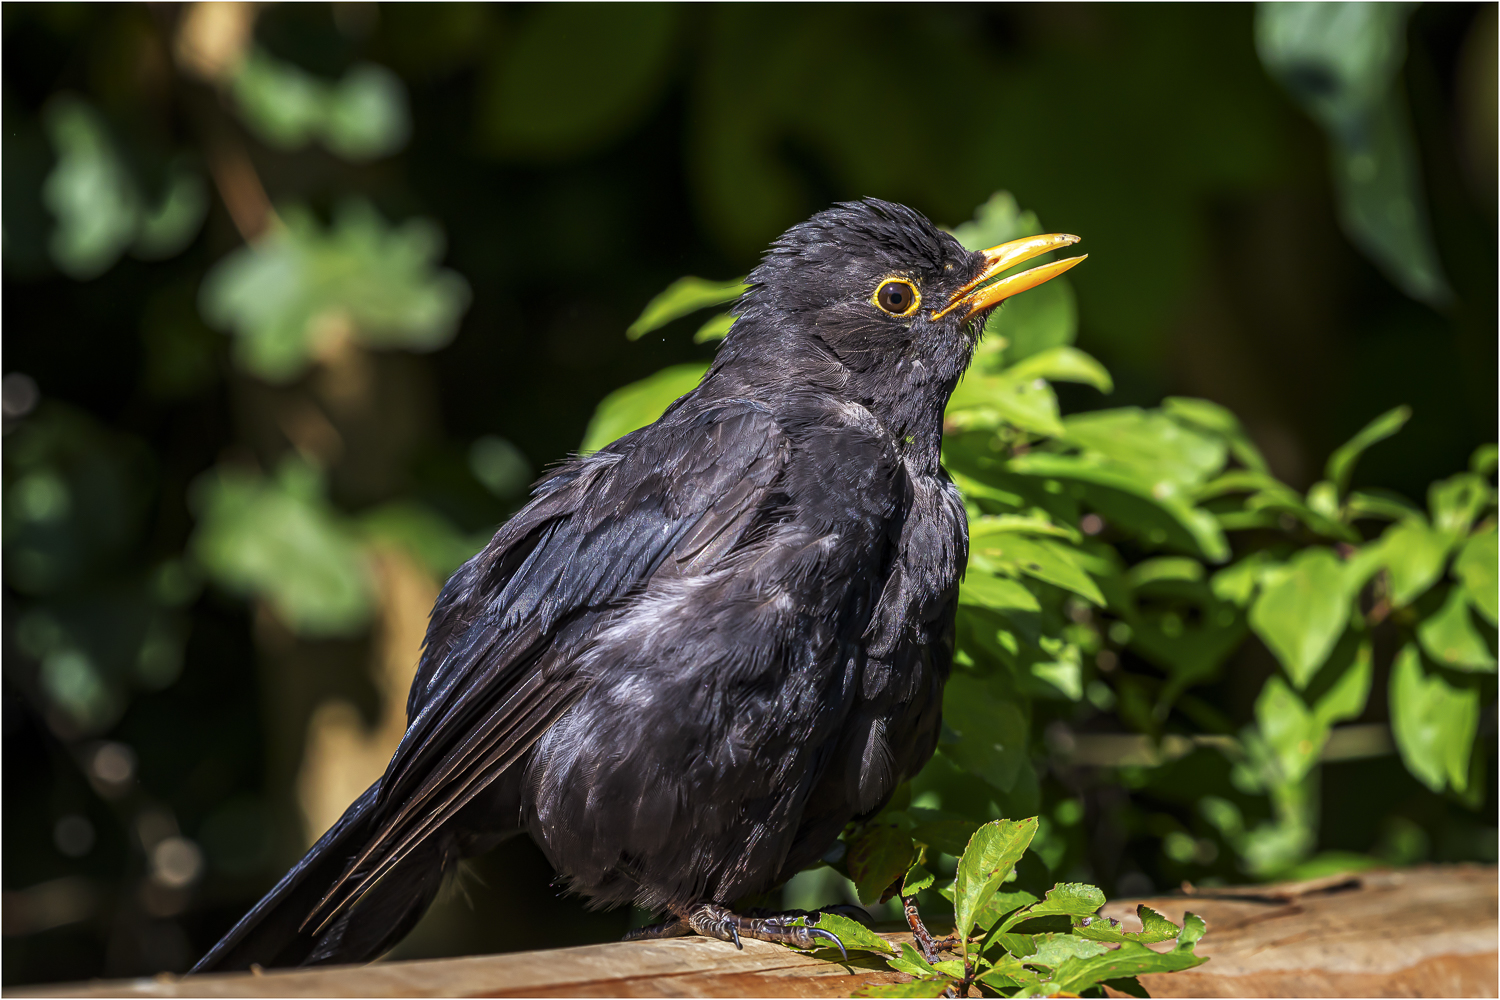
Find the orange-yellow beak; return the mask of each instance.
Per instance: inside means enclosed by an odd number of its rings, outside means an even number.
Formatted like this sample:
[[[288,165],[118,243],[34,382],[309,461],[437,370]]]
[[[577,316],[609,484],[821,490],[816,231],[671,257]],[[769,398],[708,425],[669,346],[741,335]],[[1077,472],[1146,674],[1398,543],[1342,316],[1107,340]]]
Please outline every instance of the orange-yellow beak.
[[[964,317],[996,305],[1003,300],[1037,286],[1066,271],[1087,258],[1083,255],[1046,264],[994,281],[995,276],[1015,265],[1060,247],[1078,243],[1079,237],[1066,234],[1050,234],[1022,238],[982,251],[987,263],[979,276],[959,290],[940,311],[931,316],[934,320],[962,307]]]

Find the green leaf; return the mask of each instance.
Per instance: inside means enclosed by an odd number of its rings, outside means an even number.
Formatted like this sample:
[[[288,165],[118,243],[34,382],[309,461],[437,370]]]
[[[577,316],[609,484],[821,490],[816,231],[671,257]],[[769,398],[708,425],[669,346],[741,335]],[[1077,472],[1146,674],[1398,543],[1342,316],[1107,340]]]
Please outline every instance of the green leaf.
[[[1284,565],[1266,569],[1261,576],[1262,588],[1249,613],[1250,625],[1282,663],[1295,686],[1300,689],[1306,686],[1331,651],[1348,621],[1351,597],[1346,567],[1332,550],[1321,547],[1304,549]]]
[[[725,281],[713,281],[688,275],[677,280],[647,303],[641,314],[626,331],[627,338],[634,340],[675,320],[705,308],[735,301],[747,288],[742,278]]]
[[[1450,587],[1443,605],[1419,624],[1417,634],[1421,647],[1433,661],[1453,669],[1467,671],[1492,672],[1496,671],[1496,659],[1489,646],[1476,628],[1470,616],[1469,603],[1464,587]]]
[[[690,362],[665,368],[651,376],[625,386],[609,394],[597,406],[588,426],[579,451],[586,454],[597,450],[625,435],[657,420],[672,402],[696,387],[709,367],[707,362]]]
[[[1473,536],[1464,544],[1453,564],[1452,574],[1460,580],[1471,603],[1493,626],[1497,624],[1498,603],[1497,590],[1500,586],[1500,580],[1497,576],[1497,564],[1500,560],[1500,549],[1497,545],[1496,528],[1492,525]]]
[[[936,877],[919,862],[912,865],[903,880],[900,895],[904,897],[911,897],[922,891],[931,888]]]
[[[1216,573],[1211,580],[1211,591],[1220,599],[1242,608],[1248,606],[1259,585],[1262,574],[1270,567],[1276,565],[1270,554],[1263,550],[1252,554]]]
[[[88,280],[108,270],[135,239],[142,215],[141,195],[94,107],[66,92],[49,100],[43,112],[43,120],[56,156],[56,165],[44,182],[41,198],[58,222],[49,242],[50,255],[61,271],[78,280]]]
[[[1184,924],[1178,938],[1177,949],[1191,948],[1200,940],[1206,932],[1206,924],[1203,918],[1195,913],[1187,912],[1185,916]]]
[[[1013,364],[1002,373],[1002,380],[1009,382],[1025,382],[1040,378],[1050,381],[1063,381],[1088,385],[1104,393],[1113,392],[1113,382],[1106,368],[1091,356],[1073,347],[1059,346],[1041,351]]]
[[[1165,953],[1159,953],[1132,941],[1123,943],[1116,949],[1094,957],[1067,959],[1055,968],[1051,982],[1061,990],[1076,994],[1104,980],[1154,973],[1179,971],[1203,964],[1208,959],[1194,955],[1190,950],[1175,950]]]
[[[1452,541],[1448,535],[1430,527],[1421,518],[1409,518],[1389,528],[1375,544],[1380,554],[1379,561],[1390,571],[1391,599],[1395,606],[1404,607],[1421,595],[1440,577]]]
[[[914,825],[911,831],[912,838],[937,850],[955,857],[960,856],[979,824],[972,820],[938,810],[911,808],[907,812]]]
[[[1026,967],[1023,960],[1008,953],[979,975],[978,979],[987,985],[1003,989],[1024,985],[1040,983],[1040,977],[1035,971]]]
[[[1141,903],[1137,908],[1137,914],[1142,923],[1142,930],[1137,932],[1121,931],[1119,921],[1104,917],[1075,919],[1073,931],[1076,935],[1098,941],[1115,943],[1130,941],[1150,944],[1178,938],[1182,929],[1158,912]]]
[[[971,538],[970,561],[980,568],[999,568],[1014,574],[1024,574],[1070,591],[1101,607],[1107,602],[1097,585],[1084,569],[1074,549],[1057,541],[1010,532],[1006,533],[986,533],[977,539]]]
[[[1035,451],[1011,459],[1007,464],[1010,471],[1037,479],[1071,481],[1085,484],[1083,500],[1112,523],[1138,531],[1150,545],[1171,544],[1202,553],[1209,561],[1221,561],[1230,554],[1229,546],[1213,514],[1194,507],[1191,498],[1195,485],[1176,485],[1164,479],[1153,480],[1147,472],[1115,461],[1110,457],[1091,452],[1076,456]]]
[[[1497,464],[1500,460],[1500,450],[1494,442],[1479,446],[1472,454],[1469,463],[1469,471],[1484,476],[1492,475],[1496,472]]]
[[[1467,788],[1470,754],[1479,714],[1479,692],[1472,687],[1457,688],[1450,685],[1441,674],[1426,672],[1416,645],[1407,644],[1398,653],[1393,665],[1390,686],[1390,704],[1392,731],[1402,758],[1410,772],[1434,791],[1442,791],[1447,784],[1460,792]]]
[[[946,422],[961,430],[992,429],[1008,424],[1042,437],[1055,437],[1063,432],[1055,392],[1044,379],[1036,378],[1022,380],[1004,375],[990,375],[971,371],[960,383],[951,396],[945,415]]]
[[[891,968],[908,975],[919,977],[940,974],[910,943],[902,942],[900,946],[900,956],[887,961]]]
[[[1234,414],[1226,408],[1206,400],[1184,397],[1166,397],[1162,403],[1162,411],[1177,420],[1216,434],[1224,439],[1233,455],[1251,472],[1270,476],[1269,466]]]
[[[191,542],[195,556],[216,582],[232,591],[264,599],[279,619],[297,634],[315,638],[356,635],[366,627],[374,611],[373,585],[366,557],[351,527],[323,498],[317,472],[295,459],[284,462],[275,480],[226,466],[205,474],[193,486],[191,500],[199,521]]]
[[[235,359],[243,369],[267,381],[283,383],[299,377],[323,351],[336,350],[343,338],[365,347],[432,351],[450,342],[471,296],[467,283],[457,273],[435,266],[443,251],[443,236],[435,223],[417,218],[392,228],[367,203],[352,199],[339,207],[332,227],[324,231],[310,214],[290,208],[282,214],[284,225],[272,229],[254,244],[231,252],[211,268],[199,291],[203,317],[211,325],[235,334]]]
[[[1493,491],[1483,478],[1473,473],[1463,473],[1432,484],[1427,492],[1433,527],[1457,540],[1466,536],[1476,517],[1495,500]]]
[[[1263,686],[1255,706],[1257,726],[1262,737],[1273,754],[1276,767],[1274,784],[1293,783],[1300,781],[1315,763],[1327,734],[1326,727],[1321,727],[1298,695],[1277,676],[1271,676]]]
[[[1008,877],[1035,835],[1039,821],[1034,817],[1026,820],[997,820],[983,825],[975,833],[959,862],[954,885],[955,920],[957,931],[967,950],[967,940],[973,929],[977,913]]]
[[[1338,722],[1356,718],[1364,712],[1373,680],[1373,657],[1369,639],[1365,638],[1359,643],[1352,660],[1336,680],[1316,703],[1313,709],[1314,718],[1325,730]]]
[[[1038,902],[1032,893],[1017,890],[1009,892],[997,892],[989,898],[975,915],[975,928],[980,931],[987,932],[996,927],[1003,918],[1020,908]]]
[[[1049,933],[1037,935],[1037,950],[1031,955],[1026,957],[1024,961],[1026,965],[1036,965],[1046,967],[1055,967],[1068,959],[1077,958],[1091,958],[1111,950],[1101,943],[1066,933]]]
[[[1420,518],[1423,512],[1399,495],[1376,489],[1351,491],[1345,502],[1346,517],[1351,521],[1366,518],[1376,518],[1399,522],[1415,516]]]
[[[1143,928],[1136,939],[1145,944],[1161,942],[1178,938],[1181,929],[1167,918],[1147,905],[1141,904],[1137,908],[1137,913],[1142,922]]]
[[[940,977],[929,979],[917,979],[907,983],[880,985],[863,985],[851,995],[855,997],[886,998],[930,998],[941,997],[956,981],[946,977]]]
[[[410,113],[404,84],[397,75],[385,67],[369,63],[360,63],[351,67],[329,92],[321,124],[324,143],[330,151],[350,161],[363,162],[394,154],[405,145],[411,130]]]
[[[694,335],[693,342],[699,344],[723,340],[727,335],[734,323],[736,318],[732,313],[724,312],[715,315],[701,325]]]
[[[1375,418],[1352,438],[1333,452],[1325,467],[1325,477],[1336,485],[1340,497],[1347,492],[1354,466],[1363,452],[1373,445],[1396,434],[1412,416],[1410,406],[1403,405],[1392,409]]]
[[[991,608],[1003,612],[1036,613],[1040,611],[1040,605],[1031,591],[1018,582],[980,570],[969,570],[961,584],[959,598],[960,604]]]
[[[846,858],[850,876],[855,883],[861,903],[868,906],[881,901],[886,890],[906,873],[915,859],[915,852],[904,814],[886,810],[864,825],[850,842]]]
[[[888,956],[897,953],[897,946],[858,921],[836,914],[824,912],[796,918],[792,921],[793,925],[813,927],[830,932],[837,936],[847,951],[859,950]],[[831,950],[820,946],[817,951]]]
[[[1001,792],[1010,792],[1027,760],[1028,728],[1025,715],[1014,699],[1000,692],[995,685],[964,671],[955,671],[944,688],[944,724],[958,735],[957,743],[943,746],[943,753],[964,769],[982,778]]]
[[[1082,883],[1059,883],[1046,893],[1043,900],[1013,914],[999,927],[1002,933],[1010,930],[1022,922],[1038,917],[1057,914],[1081,917],[1094,915],[1106,901],[1103,892],[1094,886]]]

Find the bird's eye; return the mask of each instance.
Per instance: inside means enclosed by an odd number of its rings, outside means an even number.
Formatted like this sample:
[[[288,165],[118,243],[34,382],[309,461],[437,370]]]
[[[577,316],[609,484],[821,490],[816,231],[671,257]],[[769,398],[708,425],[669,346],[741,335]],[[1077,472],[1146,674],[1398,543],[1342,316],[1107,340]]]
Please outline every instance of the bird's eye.
[[[877,289],[873,299],[875,304],[884,311],[897,316],[906,316],[914,313],[920,301],[920,296],[913,284],[905,280],[894,279],[883,282]]]

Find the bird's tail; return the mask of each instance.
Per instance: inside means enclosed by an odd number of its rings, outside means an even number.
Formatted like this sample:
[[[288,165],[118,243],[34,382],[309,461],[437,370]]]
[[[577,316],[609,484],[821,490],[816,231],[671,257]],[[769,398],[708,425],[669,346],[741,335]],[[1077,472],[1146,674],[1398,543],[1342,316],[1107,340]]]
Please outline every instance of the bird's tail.
[[[191,973],[246,970],[254,963],[266,968],[331,963],[355,963],[373,960],[410,931],[432,903],[447,873],[456,865],[460,855],[451,837],[439,833],[425,841],[329,924],[306,920],[376,831],[375,805],[379,782],[353,803],[338,822],[308,852],[192,969]]]

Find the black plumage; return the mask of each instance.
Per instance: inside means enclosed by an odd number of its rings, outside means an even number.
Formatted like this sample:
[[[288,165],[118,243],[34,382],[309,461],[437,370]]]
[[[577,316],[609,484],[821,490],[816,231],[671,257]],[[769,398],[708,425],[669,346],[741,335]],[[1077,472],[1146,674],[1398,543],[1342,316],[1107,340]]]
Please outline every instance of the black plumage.
[[[394,944],[421,916],[455,863],[522,829],[532,834],[567,886],[602,907],[631,902],[678,920],[670,929],[730,936],[765,928],[736,924],[722,907],[771,888],[822,856],[850,820],[871,814],[932,755],[940,725],[941,694],[953,653],[956,594],[968,551],[964,505],[939,463],[943,407],[969,362],[989,302],[969,289],[998,270],[994,252],[974,253],[905,206],[873,200],[839,205],[788,231],[772,245],[735,308],[737,319],[702,382],[654,423],[558,468],[536,485],[531,501],[447,582],[437,602],[408,704],[409,727],[385,774],[194,970],[369,960]]]

